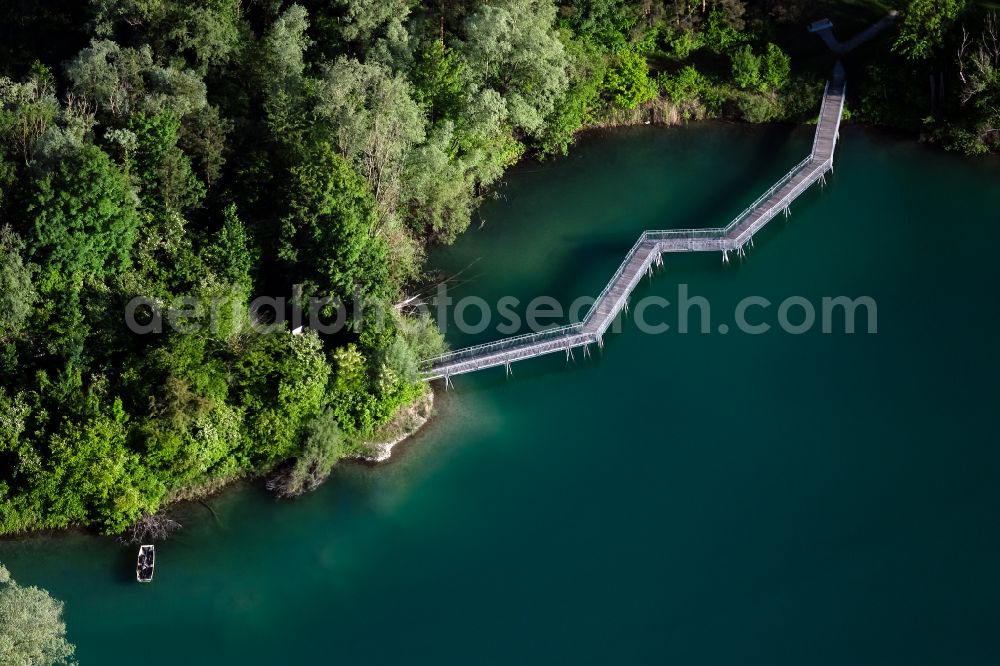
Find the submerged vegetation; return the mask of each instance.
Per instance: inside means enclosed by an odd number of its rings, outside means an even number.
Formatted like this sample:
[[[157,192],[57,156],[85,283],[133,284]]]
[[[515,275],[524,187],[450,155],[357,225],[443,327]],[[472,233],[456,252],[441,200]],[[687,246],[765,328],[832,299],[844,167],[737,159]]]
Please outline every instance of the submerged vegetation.
[[[80,524],[115,534],[170,501],[242,476],[274,472],[270,486],[284,496],[314,488],[343,456],[360,454],[371,435],[427,390],[418,377],[418,361],[444,346],[431,321],[405,314],[409,295],[427,280],[421,268],[428,246],[454,241],[491,185],[527,151],[540,156],[564,153],[581,127],[609,124],[725,117],[757,122],[811,117],[832,57],[802,26],[829,13],[848,32],[882,15],[889,7],[800,0],[465,0],[454,2],[395,0],[97,0],[9,2],[0,23],[0,500],[0,534]],[[893,3],[903,10],[897,29],[852,55],[852,109],[861,120],[923,132],[948,147],[975,153],[996,149],[1000,140],[1000,27],[989,6],[965,0],[914,0]],[[353,314],[360,303],[381,313],[379,327],[350,315],[349,327],[323,336],[282,325],[265,331],[242,315],[258,296],[331,298]],[[164,305],[187,296],[231,314],[200,327],[195,311],[180,316],[160,334],[138,335],[124,325],[126,306],[136,295]]]

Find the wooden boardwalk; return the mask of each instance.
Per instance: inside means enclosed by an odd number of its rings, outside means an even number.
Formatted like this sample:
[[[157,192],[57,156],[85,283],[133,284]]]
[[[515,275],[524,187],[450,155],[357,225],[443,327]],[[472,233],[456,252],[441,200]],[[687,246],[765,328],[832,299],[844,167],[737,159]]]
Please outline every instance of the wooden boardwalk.
[[[719,251],[728,262],[730,253],[743,254],[753,235],[779,214],[788,214],[790,204],[815,182],[825,182],[825,174],[832,170],[844,102],[845,86],[843,71],[838,62],[833,78],[825,90],[810,155],[792,169],[728,225],[720,228],[646,231],[642,234],[608,284],[580,323],[535,333],[506,338],[487,344],[461,349],[422,362],[422,376],[426,381],[443,378],[448,382],[450,377],[492,367],[506,366],[509,372],[512,362],[563,351],[569,356],[574,348],[581,348],[586,355],[591,344],[603,346],[603,336],[616,318],[627,306],[628,298],[643,276],[652,272],[653,265],[662,264],[662,254],[668,252]]]

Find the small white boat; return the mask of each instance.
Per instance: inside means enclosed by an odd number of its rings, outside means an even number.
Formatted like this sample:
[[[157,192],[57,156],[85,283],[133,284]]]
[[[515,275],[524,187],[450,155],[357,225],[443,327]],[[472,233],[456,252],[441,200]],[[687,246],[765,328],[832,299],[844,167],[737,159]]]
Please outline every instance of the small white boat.
[[[148,583],[152,581],[155,564],[155,545],[142,545],[139,550],[136,573],[138,582]]]

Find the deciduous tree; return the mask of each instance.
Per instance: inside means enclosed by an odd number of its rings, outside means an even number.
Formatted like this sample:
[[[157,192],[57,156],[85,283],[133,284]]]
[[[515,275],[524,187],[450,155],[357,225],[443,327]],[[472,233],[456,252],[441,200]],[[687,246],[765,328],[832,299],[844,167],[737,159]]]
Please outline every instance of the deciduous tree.
[[[903,12],[903,18],[899,28],[899,33],[893,48],[912,60],[923,60],[931,57],[942,44],[949,29],[966,6],[966,0],[910,0]]]
[[[466,73],[477,88],[496,91],[503,103],[506,117],[513,126],[535,137],[543,131],[545,118],[551,113],[568,86],[569,62],[564,48],[554,29],[556,9],[551,0],[501,0],[500,2],[482,5],[466,22],[466,38],[461,47],[461,52],[467,64]]]
[[[66,626],[63,620],[63,603],[51,597],[45,590],[32,586],[24,587],[17,584],[4,566],[0,563],[0,663],[16,666],[52,666],[76,663],[72,658],[75,651],[74,646],[66,640]]]
[[[28,241],[31,256],[47,267],[71,273],[80,272],[99,278],[128,266],[130,251],[138,229],[139,219],[136,210],[136,198],[127,179],[105,153],[95,146],[88,146],[66,156],[64,160],[54,171],[38,182],[37,189],[29,208],[34,224],[34,234]]]
[[[752,47],[748,44],[744,44],[735,50],[732,55],[732,74],[736,85],[745,90],[762,90],[766,86],[761,73],[761,58],[753,53]]]
[[[355,162],[367,180],[383,215],[391,215],[396,211],[402,187],[402,173],[408,151],[424,139],[424,116],[412,96],[412,89],[406,78],[377,63],[362,63],[353,59],[341,58],[325,71],[317,92],[316,112],[329,123],[332,140],[339,152]]]
[[[654,98],[658,92],[656,84],[649,78],[648,67],[645,56],[632,49],[627,49],[618,55],[613,65],[609,68],[605,81],[605,87],[611,94],[615,103],[622,108],[633,109],[640,104]]]
[[[22,260],[23,243],[9,226],[0,227],[0,341],[19,332],[31,311],[36,295],[29,269]]]
[[[772,43],[768,43],[765,55],[763,57],[763,67],[762,78],[765,84],[772,90],[778,90],[784,87],[788,82],[791,70],[791,65],[790,58],[776,45]]]
[[[292,264],[297,275],[315,284],[321,294],[335,296],[346,301],[352,298],[357,286],[366,296],[388,296],[394,289],[388,282],[387,251],[385,240],[376,233],[379,219],[375,202],[366,182],[361,179],[351,164],[335,152],[328,143],[315,146],[302,164],[293,167],[291,197],[281,231],[281,256]]]

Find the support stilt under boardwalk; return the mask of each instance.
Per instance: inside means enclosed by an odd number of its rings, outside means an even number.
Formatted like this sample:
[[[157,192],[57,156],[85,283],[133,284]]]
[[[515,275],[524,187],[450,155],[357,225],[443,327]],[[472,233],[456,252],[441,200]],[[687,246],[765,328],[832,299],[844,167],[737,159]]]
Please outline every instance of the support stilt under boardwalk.
[[[589,355],[589,343],[595,343],[603,350],[603,337],[617,316],[628,310],[628,299],[644,274],[651,273],[653,265],[663,265],[663,252],[722,252],[723,263],[729,263],[729,251],[745,258],[747,242],[752,246],[754,234],[779,214],[790,215],[790,203],[816,182],[825,183],[825,174],[833,171],[833,161],[844,103],[845,88],[844,71],[838,62],[832,79],[827,85],[822,101],[811,153],[762,195],[728,225],[720,228],[645,231],[627,254],[622,264],[580,323],[536,333],[516,336],[490,343],[457,350],[422,362],[422,377],[427,381],[444,377],[446,387],[453,387],[452,376],[504,365],[509,373],[512,362],[565,350],[570,360],[572,347],[583,346],[585,356]]]

